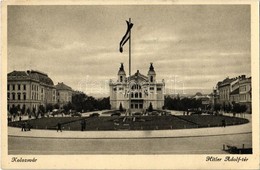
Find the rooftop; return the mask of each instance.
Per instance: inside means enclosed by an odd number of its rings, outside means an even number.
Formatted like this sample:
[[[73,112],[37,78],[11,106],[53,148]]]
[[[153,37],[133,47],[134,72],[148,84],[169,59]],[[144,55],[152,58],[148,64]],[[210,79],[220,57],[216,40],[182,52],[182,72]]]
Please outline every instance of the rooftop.
[[[72,91],[72,88],[68,86],[62,82],[60,83],[59,83],[56,85],[55,86],[57,90],[67,90]]]
[[[23,80],[32,80],[39,81],[41,83],[53,86],[54,84],[52,80],[48,77],[48,75],[42,72],[33,70],[23,71],[18,71],[14,70],[13,72],[8,73],[8,80],[12,80],[16,79]]]

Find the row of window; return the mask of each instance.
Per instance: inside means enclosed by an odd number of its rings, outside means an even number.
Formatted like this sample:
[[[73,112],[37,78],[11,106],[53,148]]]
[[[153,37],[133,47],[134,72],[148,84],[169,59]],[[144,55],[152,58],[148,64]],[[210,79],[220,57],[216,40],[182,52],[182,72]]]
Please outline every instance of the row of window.
[[[14,93],[10,94],[11,93],[7,93],[7,98],[11,100],[26,100],[27,98],[26,93],[20,94],[22,93],[16,93],[18,94]]]
[[[131,109],[143,109],[143,104],[139,104],[135,103],[137,104],[131,104]]]
[[[240,86],[240,89],[239,87],[240,92],[248,91],[247,90],[247,86],[245,84],[244,86]]]
[[[134,86],[136,85],[132,86],[132,90],[140,90],[141,88],[141,86]],[[123,87],[119,87],[118,89],[119,91],[123,91],[125,89]],[[157,91],[161,91],[163,89],[161,87],[157,87]],[[154,87],[152,87],[148,88],[152,91],[154,90]],[[116,86],[113,90],[116,91],[117,90]]]
[[[141,92],[137,93],[139,92],[135,93],[131,93],[131,98],[142,98],[142,93]]]
[[[11,84],[13,85],[8,84],[7,86],[7,90],[11,90],[9,89],[16,90],[26,90],[26,86],[27,88],[26,84]],[[32,84],[31,89],[31,90],[38,91],[39,90],[39,86],[37,85]],[[42,94],[44,91],[44,90],[42,87],[41,90]]]
[[[24,84],[17,84],[17,90],[22,90],[20,89],[26,90],[26,85]],[[11,90],[16,90],[16,85],[14,84],[10,85],[9,83],[7,86],[7,90],[13,89]]]
[[[32,90],[37,91],[38,91],[39,88],[38,85],[36,85],[32,84],[32,88],[31,86]],[[43,89],[42,87],[42,91],[43,93]]]
[[[220,91],[220,99],[229,99],[229,90],[227,89],[222,90],[224,91]]]
[[[7,93],[7,96],[8,100],[27,100],[27,96],[26,93]],[[34,100],[39,100],[39,96],[38,93],[36,93],[32,92],[32,94],[31,99]],[[41,95],[41,100],[43,100],[43,95]],[[53,100],[55,100],[55,96],[53,96]]]

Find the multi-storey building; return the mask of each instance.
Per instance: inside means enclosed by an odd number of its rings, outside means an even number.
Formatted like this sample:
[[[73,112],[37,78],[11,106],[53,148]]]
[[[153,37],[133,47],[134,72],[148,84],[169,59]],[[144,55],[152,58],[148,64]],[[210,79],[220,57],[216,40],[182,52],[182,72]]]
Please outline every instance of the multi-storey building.
[[[70,102],[72,102],[72,92],[73,92],[72,88],[68,86],[62,82],[60,84],[59,82],[56,86],[55,84],[55,87],[57,91],[57,102],[60,106],[61,108],[66,104]]]
[[[247,78],[245,75],[241,75],[241,76],[234,78],[227,78],[220,82],[218,82],[217,86],[218,102],[216,103],[219,103],[224,107],[228,105],[233,105],[234,103],[238,103],[244,105],[246,105],[248,109],[248,111],[251,111],[251,77]]]
[[[251,111],[251,106],[252,96],[251,92],[252,94],[251,81],[251,77],[247,78],[243,77],[239,82],[239,103],[247,106],[248,111]]]
[[[48,75],[39,71],[32,70],[28,71],[14,71],[8,74],[7,94],[8,100],[8,109],[10,112],[10,109],[16,107],[24,112],[28,111],[28,110],[37,112],[39,108],[40,105],[46,106],[48,104],[55,104],[56,102],[56,90],[52,80],[48,77]]]
[[[121,63],[121,67],[119,68],[117,81],[110,80],[109,87],[110,85],[110,103],[112,109],[119,109],[120,105],[125,109],[131,108],[131,112],[141,112],[148,108],[151,104],[154,109],[162,109],[164,102],[164,94],[165,86],[164,79],[160,82],[156,80],[156,73],[153,66],[151,62],[147,76],[140,73],[138,69],[134,75],[127,77],[124,69],[123,63]]]

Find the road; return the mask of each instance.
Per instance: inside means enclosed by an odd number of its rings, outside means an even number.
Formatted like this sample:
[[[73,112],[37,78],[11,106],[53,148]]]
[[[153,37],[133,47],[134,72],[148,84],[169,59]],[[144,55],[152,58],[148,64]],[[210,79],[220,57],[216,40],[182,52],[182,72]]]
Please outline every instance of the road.
[[[129,139],[84,139],[48,138],[41,138],[25,137],[17,136],[19,137],[11,136],[8,137],[8,147],[9,154],[36,154],[45,155],[54,154],[58,155],[69,154],[222,154],[227,153],[222,150],[223,144],[230,145],[235,145],[241,148],[244,143],[246,148],[248,147],[252,147],[252,133],[243,133],[245,134],[240,134],[218,135],[214,136],[192,137],[175,137],[171,138]]]

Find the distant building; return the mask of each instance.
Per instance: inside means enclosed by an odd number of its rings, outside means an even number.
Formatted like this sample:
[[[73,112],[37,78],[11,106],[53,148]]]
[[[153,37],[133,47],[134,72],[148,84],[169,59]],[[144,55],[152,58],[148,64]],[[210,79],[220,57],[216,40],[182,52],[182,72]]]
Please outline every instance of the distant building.
[[[55,87],[51,78],[49,78],[47,74],[39,71],[31,70],[27,70],[29,71],[14,71],[10,73],[8,73],[7,94],[8,102],[8,112],[12,108],[16,107],[20,110],[25,113],[28,109],[32,112],[33,111],[37,112],[39,108],[40,105],[43,105],[44,107],[48,104],[55,104],[56,102],[56,91]]]
[[[131,100],[130,102],[131,112],[139,112],[144,110],[148,108],[151,102],[154,109],[162,109],[164,102],[164,92],[165,86],[164,79],[160,82],[156,80],[156,73],[154,69],[152,62],[148,71],[147,77],[140,73],[138,69],[134,75],[127,77],[122,63],[120,67],[118,73],[118,78],[115,82],[111,80],[109,84],[110,88],[110,103],[112,109],[119,109],[120,105],[125,109],[129,109],[129,93]]]
[[[243,105],[246,105],[249,112],[251,112],[251,77],[247,78],[245,75],[241,75],[241,76],[233,78],[227,78],[222,81],[218,82],[216,88],[217,92],[216,93],[217,98],[218,96],[217,103],[218,103],[222,105],[222,107],[227,107],[228,105],[232,105],[231,106],[236,103]]]
[[[56,85],[55,86],[57,93],[56,92],[57,96],[57,102],[60,106],[61,108],[66,104],[70,102],[72,102],[72,95],[73,91],[71,87],[68,86],[62,82],[60,83],[59,83]]]
[[[212,100],[213,98],[213,94],[203,95],[202,93],[198,92],[191,98],[193,98],[197,100],[201,100],[202,105],[202,109],[207,110],[211,109],[210,106],[213,102]]]

